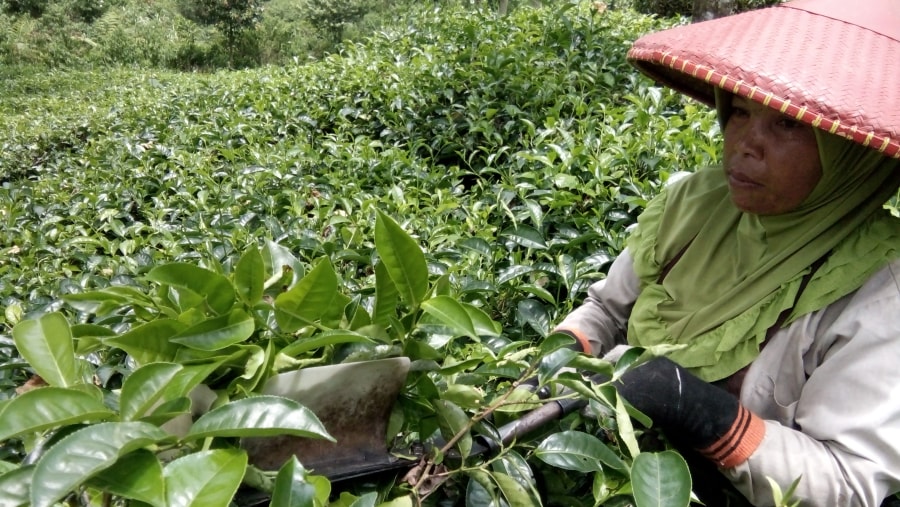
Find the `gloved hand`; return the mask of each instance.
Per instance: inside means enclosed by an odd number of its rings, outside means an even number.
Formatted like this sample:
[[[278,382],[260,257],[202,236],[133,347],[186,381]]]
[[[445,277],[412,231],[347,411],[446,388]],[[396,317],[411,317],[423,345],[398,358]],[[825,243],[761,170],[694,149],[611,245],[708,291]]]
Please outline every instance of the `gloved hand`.
[[[677,445],[684,445],[698,450],[720,466],[735,466],[746,459],[761,442],[765,429],[763,421],[743,407],[733,395],[696,377],[680,366],[665,357],[657,357],[628,371],[615,383],[618,393],[633,406],[646,415]]]

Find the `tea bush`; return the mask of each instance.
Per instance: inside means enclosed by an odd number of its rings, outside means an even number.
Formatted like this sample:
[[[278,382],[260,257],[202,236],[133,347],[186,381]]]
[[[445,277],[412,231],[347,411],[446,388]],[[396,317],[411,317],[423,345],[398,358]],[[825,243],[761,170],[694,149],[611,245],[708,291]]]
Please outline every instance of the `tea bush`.
[[[696,127],[715,136],[715,124],[704,115],[704,123],[685,127],[681,99],[655,88],[633,74],[622,59],[629,36],[617,23],[628,15],[612,13],[603,18],[583,17],[584,28],[559,26],[544,13],[526,11],[487,26],[475,12],[463,15],[435,10],[423,14],[420,26],[402,32],[384,33],[315,64],[230,74],[226,81],[216,75],[191,79],[176,75],[118,72],[111,75],[107,87],[96,90],[74,86],[54,91],[54,82],[90,80],[91,74],[47,74],[30,81],[10,82],[9,121],[20,126],[4,135],[0,172],[27,175],[47,184],[89,189],[91,180],[135,190],[135,205],[165,208],[171,196],[160,189],[207,166],[222,180],[205,192],[229,201],[229,186],[244,184],[233,168],[271,166],[319,189],[356,184],[366,195],[390,195],[407,177],[417,185],[403,193],[398,212],[416,211],[429,205],[435,186],[469,201],[480,193],[547,206],[549,214],[525,221],[542,234],[557,233],[555,224],[577,207],[598,226],[592,229],[622,229],[656,187],[653,178],[659,169],[693,167],[715,159],[713,144],[683,142]],[[542,190],[548,168],[558,169],[558,194]],[[631,34],[655,28],[648,20],[635,19]],[[354,173],[354,181],[330,182],[330,174]],[[491,216],[511,215],[495,203]],[[214,200],[210,206],[221,211],[229,208]],[[14,90],[32,88],[31,93],[17,96]],[[286,212],[273,204],[273,215]],[[145,191],[140,187],[158,181]]]
[[[594,370],[610,367],[568,354],[552,325],[584,297],[585,286],[603,276],[639,212],[672,173],[717,162],[718,126],[711,112],[641,78],[623,60],[631,40],[668,23],[625,10],[598,12],[586,1],[543,9],[520,9],[503,18],[467,7],[421,7],[403,24],[314,62],[199,75],[121,68],[99,72],[49,71],[2,77],[0,113],[7,128],[0,132],[0,296],[3,306],[0,362],[0,408],[27,405],[14,392],[36,371],[54,387],[48,398],[82,390],[90,425],[60,449],[72,449],[97,432],[120,428],[124,441],[98,471],[84,464],[70,488],[88,493],[122,494],[88,478],[112,473],[119,459],[129,459],[175,489],[172,469],[190,470],[190,459],[254,478],[233,438],[274,429],[262,423],[239,429],[210,412],[215,430],[173,443],[157,432],[159,422],[185,411],[186,388],[205,380],[231,410],[259,413],[252,394],[272,374],[307,365],[405,355],[415,364],[392,418],[392,428],[406,444],[442,433],[463,452],[468,442],[538,402],[511,389],[523,377],[537,373],[545,384],[567,364]],[[630,475],[680,458],[650,451],[635,461],[638,434],[601,409],[625,411],[606,390],[589,388],[571,373],[557,378],[590,398],[598,416],[573,414],[533,438],[517,443],[498,457],[458,467],[434,493],[395,482],[353,484],[344,501],[437,503],[500,499],[512,506],[542,503],[571,505],[620,504],[630,499]],[[55,451],[35,470],[26,464],[42,455],[35,443],[75,429],[65,422],[24,421],[0,442],[0,484],[22,484],[49,471]],[[128,378],[159,381],[165,409],[155,413]],[[573,473],[565,461],[586,442],[603,458]],[[193,456],[165,471],[147,442]],[[42,344],[64,356],[66,367],[43,366]],[[686,479],[674,471],[666,477],[674,491],[683,491]],[[290,463],[299,483],[323,484]],[[186,345],[186,332],[213,343]],[[134,343],[160,344],[153,355]],[[125,399],[119,406],[104,405],[102,397]]]

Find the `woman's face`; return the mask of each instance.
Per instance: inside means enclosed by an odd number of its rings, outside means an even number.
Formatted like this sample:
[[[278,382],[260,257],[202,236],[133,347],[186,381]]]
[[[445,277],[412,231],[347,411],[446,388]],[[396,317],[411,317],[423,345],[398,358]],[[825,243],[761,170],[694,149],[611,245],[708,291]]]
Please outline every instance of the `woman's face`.
[[[732,100],[732,112],[727,121],[724,133],[724,165],[732,200],[736,207],[744,212],[761,215],[778,215],[797,209],[811,193],[821,178],[822,171],[817,144],[813,128],[751,100],[735,96]]]

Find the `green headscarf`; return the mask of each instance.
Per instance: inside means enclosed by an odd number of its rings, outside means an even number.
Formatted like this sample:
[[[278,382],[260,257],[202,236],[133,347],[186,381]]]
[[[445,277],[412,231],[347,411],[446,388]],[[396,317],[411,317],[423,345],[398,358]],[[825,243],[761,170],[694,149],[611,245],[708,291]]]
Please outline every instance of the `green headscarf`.
[[[761,216],[741,212],[732,204],[723,168],[706,168],[670,186],[648,205],[628,243],[642,288],[629,320],[628,340],[632,345],[679,344],[684,346],[668,356],[708,382],[727,377],[755,360],[767,333],[785,310],[792,309],[781,325],[787,325],[803,315],[822,308],[860,287],[872,274],[900,255],[900,220],[889,216],[883,205],[900,187],[900,159],[889,159],[874,150],[816,129],[819,155],[822,162],[822,179],[798,209],[778,216]],[[798,294],[803,279],[817,260],[829,255],[810,278],[802,294]],[[661,284],[657,282],[663,269],[683,250]]]

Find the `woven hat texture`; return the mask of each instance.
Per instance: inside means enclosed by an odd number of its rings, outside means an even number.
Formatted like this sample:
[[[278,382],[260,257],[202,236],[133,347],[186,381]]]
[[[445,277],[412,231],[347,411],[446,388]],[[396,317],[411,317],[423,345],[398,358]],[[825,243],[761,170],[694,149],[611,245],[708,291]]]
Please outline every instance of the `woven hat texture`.
[[[708,104],[714,104],[714,86],[761,103],[815,127],[850,138],[859,143],[876,149],[891,157],[900,158],[900,0],[868,0],[861,2],[842,0],[795,0],[777,6],[657,32],[638,39],[628,53],[629,60],[640,70],[656,80]]]

